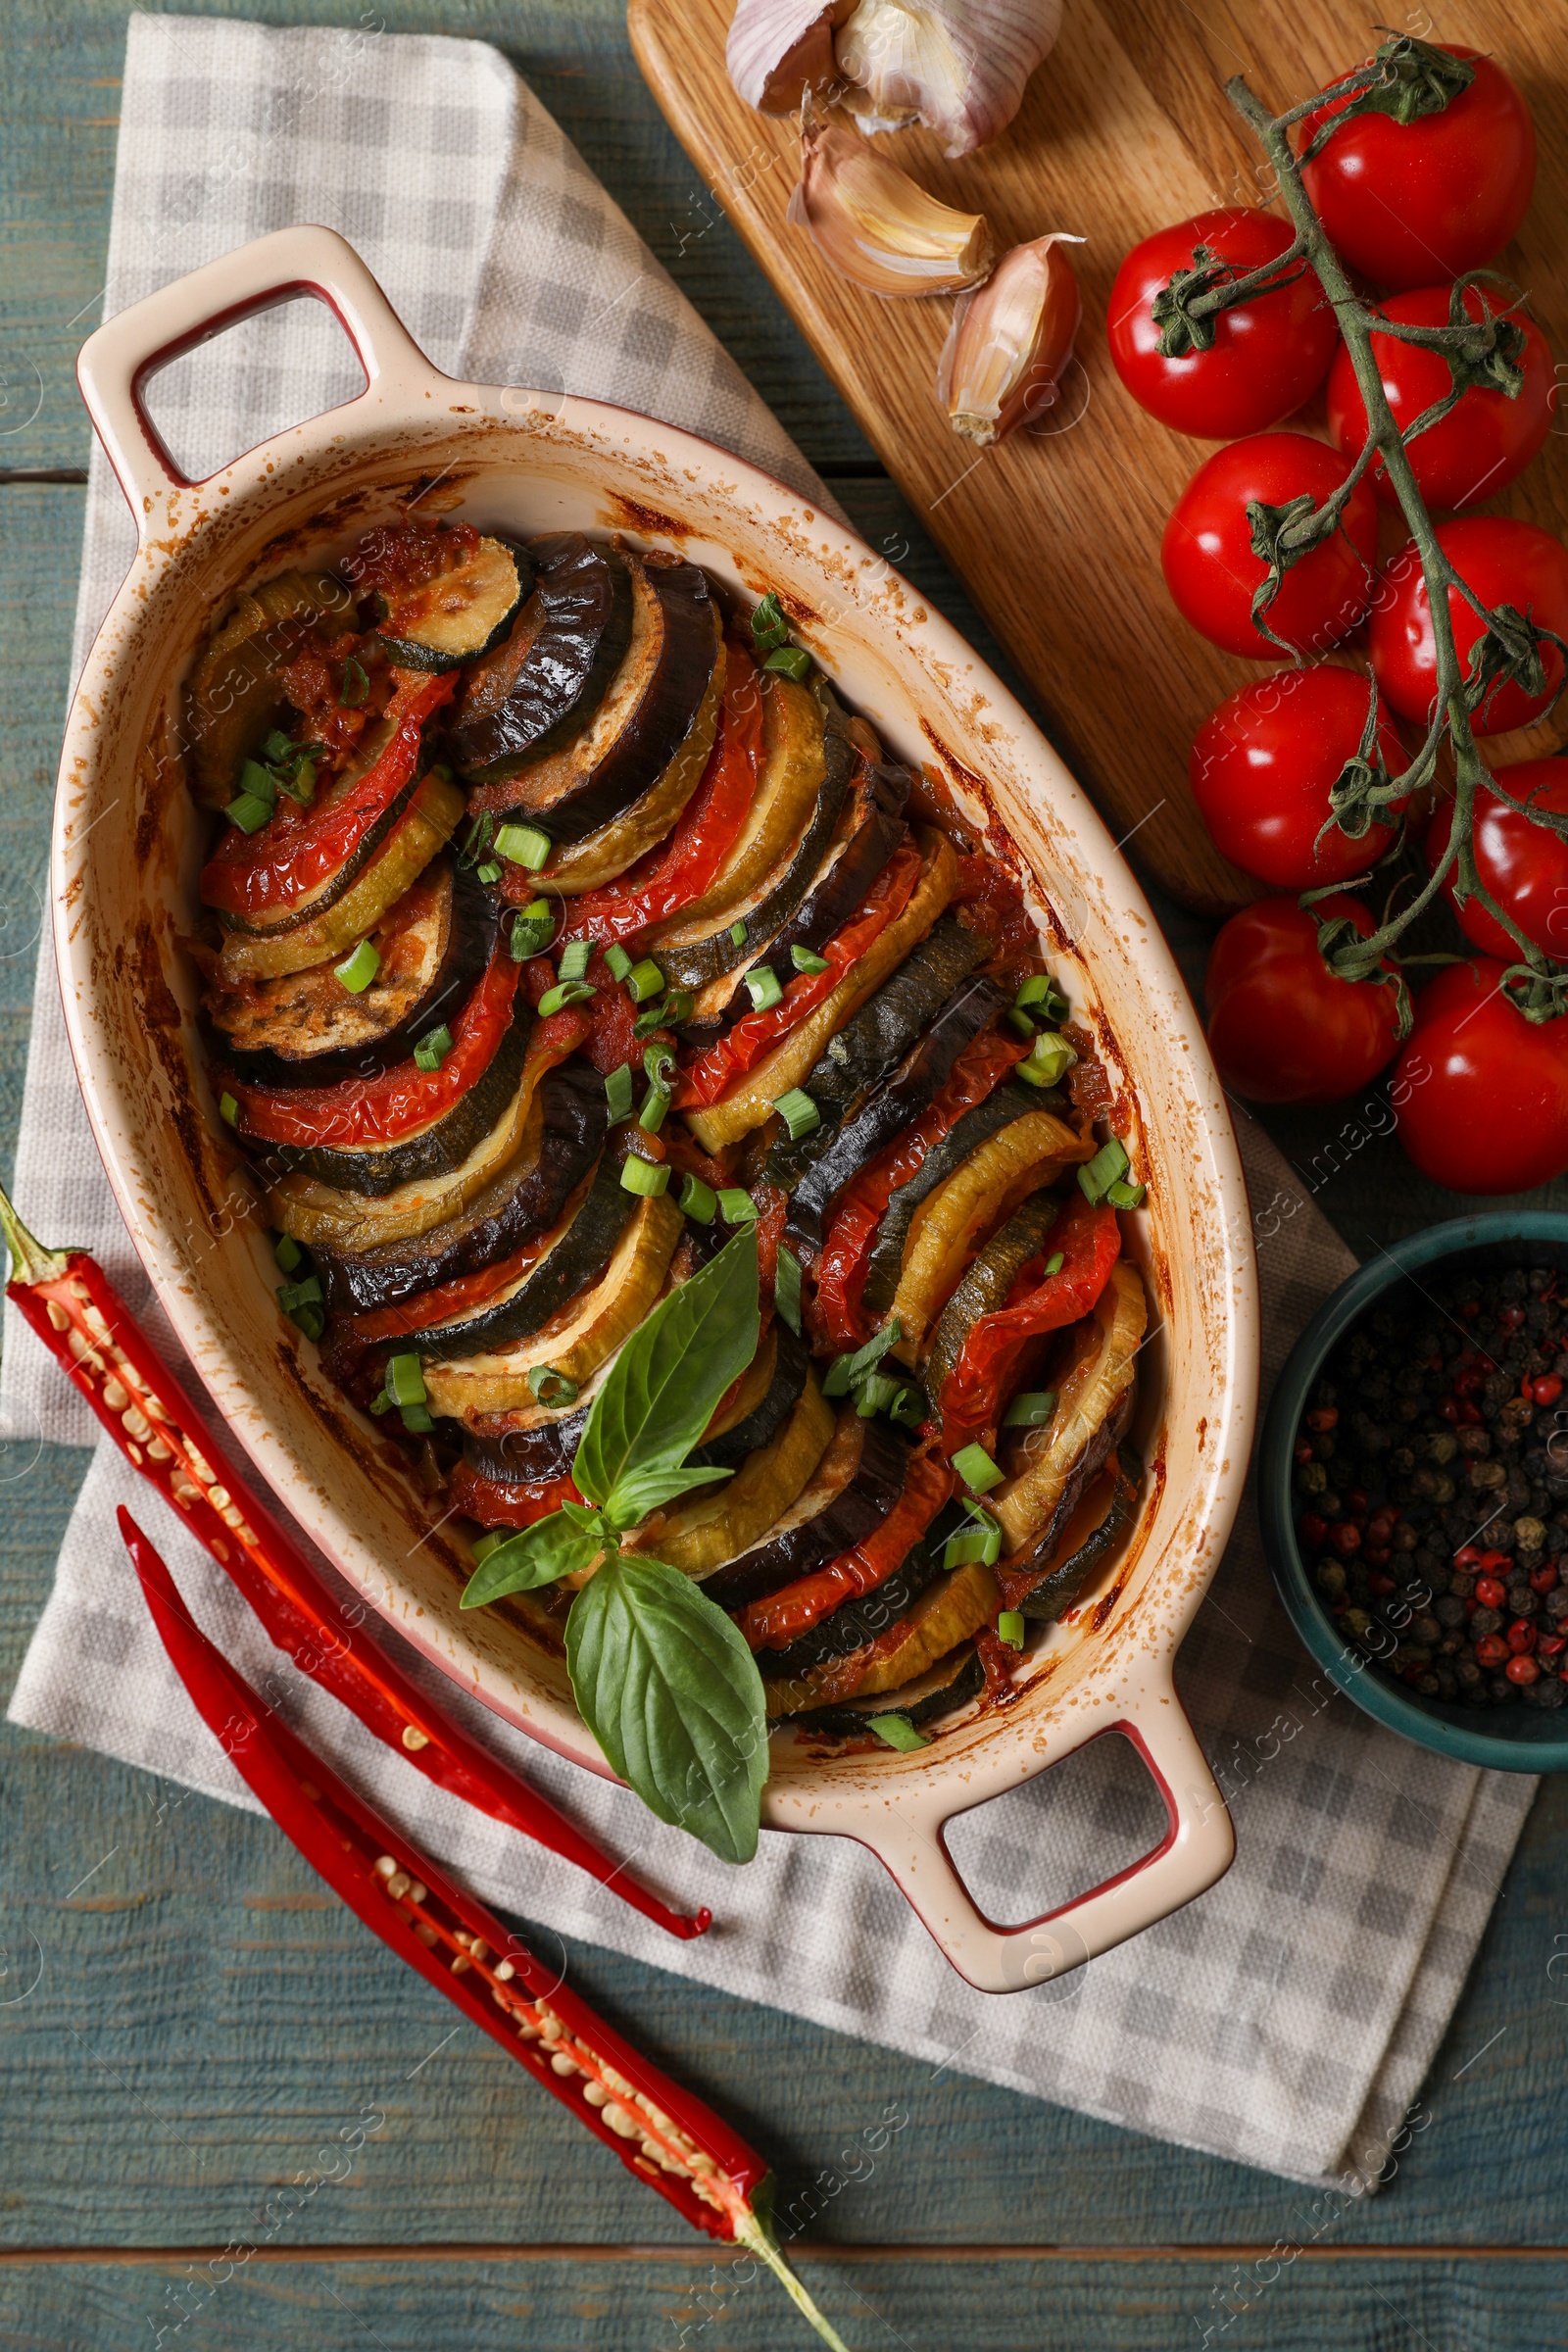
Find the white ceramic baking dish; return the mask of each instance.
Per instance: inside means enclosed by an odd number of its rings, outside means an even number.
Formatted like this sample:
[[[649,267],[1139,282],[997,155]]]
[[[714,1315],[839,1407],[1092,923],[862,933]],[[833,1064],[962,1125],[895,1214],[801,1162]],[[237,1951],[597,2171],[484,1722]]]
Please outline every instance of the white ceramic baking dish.
[[[100,328],[80,354],[81,392],[138,523],[139,548],[80,679],[62,755],[53,845],[54,928],[68,1025],[95,1137],[131,1233],[171,1321],[237,1437],[310,1535],[398,1631],[509,1721],[593,1771],[606,1767],[573,1709],[564,1672],[500,1612],[460,1613],[466,1549],[318,1369],[314,1349],[278,1319],[269,1243],[194,1051],[193,973],[179,950],[208,821],[189,803],[176,751],[180,681],[204,633],[241,586],[312,554],[328,561],[417,490],[431,510],[524,533],[573,526],[679,548],[749,598],[775,586],[833,679],[906,760],[937,768],[972,814],[1001,818],[1035,873],[1042,929],[1122,1092],[1151,1202],[1134,1224],[1152,1307],[1137,1433],[1152,1470],[1135,1533],[1099,1592],[1054,1637],[1013,1707],[960,1721],[922,1751],[815,1761],[779,1740],[763,1811],[767,1827],[856,1837],[877,1853],[956,1967],[977,1986],[1004,1991],[1051,1978],[1161,1919],[1223,1875],[1235,1843],[1226,1808],[1172,1687],[1172,1660],[1225,1544],[1243,1483],[1254,1410],[1258,1320],[1246,1198],[1229,1118],[1193,1007],[1144,899],[1085,796],[1015,701],[884,559],[795,493],[725,453],[664,424],[595,401],[459,383],[438,373],[414,345],[355,252],[331,231],[303,227],[266,237],[172,285]],[[1049,1916],[1004,1929],[980,1916],[945,1851],[944,1823],[1112,1730],[1131,1738],[1160,1788],[1170,1823],[1162,1843],[1136,1865]],[[201,483],[181,476],[147,418],[141,390],[157,368],[244,317],[307,293],[332,306],[368,377],[359,398],[269,440]]]

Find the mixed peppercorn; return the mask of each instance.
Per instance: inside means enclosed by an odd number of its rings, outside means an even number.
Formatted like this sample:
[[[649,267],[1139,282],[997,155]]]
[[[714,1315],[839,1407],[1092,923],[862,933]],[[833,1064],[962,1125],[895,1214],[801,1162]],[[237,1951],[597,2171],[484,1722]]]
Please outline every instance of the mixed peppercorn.
[[[1411,1286],[1355,1325],[1329,1359],[1297,1431],[1294,1470],[1301,1554],[1338,1628],[1374,1666],[1424,1698],[1479,1707],[1519,1702],[1552,1710],[1568,1703],[1568,1302],[1559,1297],[1556,1268],[1457,1273]]]

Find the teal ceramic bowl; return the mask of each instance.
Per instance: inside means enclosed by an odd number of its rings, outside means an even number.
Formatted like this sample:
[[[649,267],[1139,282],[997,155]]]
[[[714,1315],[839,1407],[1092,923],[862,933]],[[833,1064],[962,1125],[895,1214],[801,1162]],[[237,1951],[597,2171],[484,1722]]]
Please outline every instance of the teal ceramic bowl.
[[[1418,1696],[1381,1675],[1343,1639],[1322,1605],[1298,1548],[1293,1518],[1293,1446],[1307,1396],[1334,1348],[1368,1311],[1441,1264],[1444,1273],[1547,1264],[1568,1269],[1568,1214],[1503,1211],[1446,1223],[1411,1237],[1363,1266],[1335,1292],[1303,1331],[1276,1382],[1260,1438],[1257,1460],[1257,1491],[1262,1540],[1279,1592],[1295,1628],[1319,1665],[1364,1713],[1428,1749],[1463,1762],[1507,1771],[1540,1773],[1568,1770],[1568,1706],[1549,1713],[1523,1705],[1483,1710]]]

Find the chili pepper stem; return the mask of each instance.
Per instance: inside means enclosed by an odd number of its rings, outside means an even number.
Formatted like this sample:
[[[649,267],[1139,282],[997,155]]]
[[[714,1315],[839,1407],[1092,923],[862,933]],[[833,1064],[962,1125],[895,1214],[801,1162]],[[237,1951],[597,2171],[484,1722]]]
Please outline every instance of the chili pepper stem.
[[[10,1256],[10,1279],[31,1287],[63,1278],[68,1271],[70,1252],[49,1250],[39,1243],[21,1219],[4,1188],[0,1186],[0,1229]]]
[[[823,2341],[837,2352],[851,2352],[844,2340],[815,2304],[808,2292],[784,2260],[760,2216],[750,2205],[741,2208],[732,2218],[735,2238],[755,2253],[773,2273],[795,2305]]]

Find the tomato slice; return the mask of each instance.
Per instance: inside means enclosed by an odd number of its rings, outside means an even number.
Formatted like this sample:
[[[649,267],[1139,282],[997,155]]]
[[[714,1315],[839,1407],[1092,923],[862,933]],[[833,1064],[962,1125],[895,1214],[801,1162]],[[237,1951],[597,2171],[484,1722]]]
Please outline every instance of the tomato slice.
[[[1046,1254],[1022,1270],[1005,1306],[975,1320],[938,1398],[944,1448],[950,1455],[983,1433],[994,1433],[1019,1357],[1030,1342],[1045,1333],[1066,1327],[1091,1312],[1104,1289],[1121,1250],[1120,1233],[1114,1209],[1105,1204],[1091,1207],[1081,1197],[1074,1200],[1049,1235],[1049,1254],[1061,1253],[1062,1263],[1056,1274],[1045,1274]]]
[[[390,739],[369,769],[339,798],[306,809],[282,795],[270,819],[252,835],[232,826],[200,875],[200,897],[209,906],[243,916],[288,906],[335,874],[416,773],[424,723],[456,691],[457,673],[396,672],[397,689],[387,713],[394,723]]]
[[[889,1515],[860,1543],[816,1571],[752,1603],[737,1615],[736,1623],[752,1649],[784,1647],[842,1603],[876,1588],[892,1576],[954,1492],[956,1476],[949,1464],[920,1449],[911,1456],[903,1491]]]
[[[521,1486],[487,1477],[461,1459],[452,1472],[449,1490],[452,1510],[475,1519],[486,1528],[501,1526],[522,1529],[560,1509],[563,1503],[584,1501],[570,1476],[531,1486]]]
[[[906,907],[925,862],[918,848],[906,841],[893,856],[847,925],[823,948],[824,971],[796,974],[775,1005],[747,1014],[683,1073],[675,1098],[676,1107],[714,1103],[735,1079],[753,1069],[765,1053],[830,995],[848,971]]]
[[[343,1318],[347,1328],[362,1341],[376,1342],[429,1330],[480,1304],[508,1287],[538,1257],[550,1236],[542,1235],[508,1257],[469,1274],[456,1278],[391,1307]]]
[[[850,1184],[840,1201],[815,1269],[815,1295],[808,1312],[813,1336],[838,1353],[860,1347],[871,1334],[860,1303],[872,1241],[894,1192],[914,1177],[926,1155],[965,1112],[987,1098],[1008,1071],[1031,1051],[1027,1041],[993,1028],[980,1034],[961,1052],[934,1102]]]

